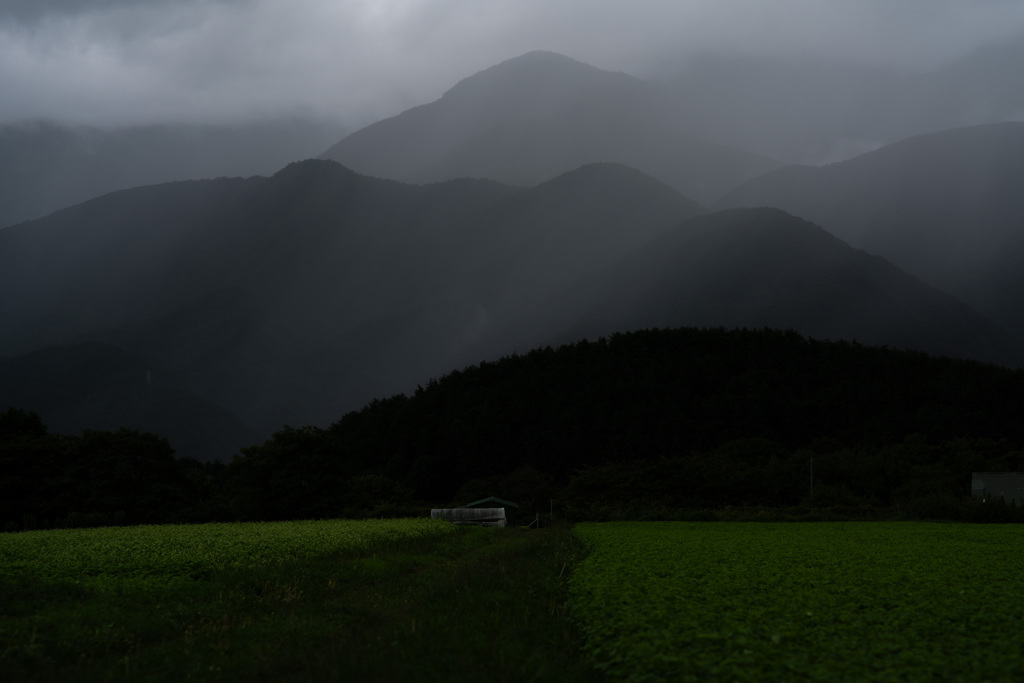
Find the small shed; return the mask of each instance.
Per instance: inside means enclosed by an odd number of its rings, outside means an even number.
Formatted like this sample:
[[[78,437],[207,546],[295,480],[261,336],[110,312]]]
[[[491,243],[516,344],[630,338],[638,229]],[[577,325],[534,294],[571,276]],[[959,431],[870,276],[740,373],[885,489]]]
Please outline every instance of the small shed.
[[[515,526],[516,522],[516,513],[519,507],[516,503],[496,497],[489,497],[466,504],[464,508],[502,508],[504,511],[505,518],[509,526]]]
[[[454,508],[431,509],[431,518],[445,520],[460,525],[473,525],[505,527],[506,523],[505,508],[485,508],[481,507],[475,508],[462,507]]]
[[[1024,505],[1024,472],[973,472],[972,477],[972,496],[981,498],[985,500],[992,499],[997,500],[1002,499],[1008,504],[1012,502],[1017,505]]]

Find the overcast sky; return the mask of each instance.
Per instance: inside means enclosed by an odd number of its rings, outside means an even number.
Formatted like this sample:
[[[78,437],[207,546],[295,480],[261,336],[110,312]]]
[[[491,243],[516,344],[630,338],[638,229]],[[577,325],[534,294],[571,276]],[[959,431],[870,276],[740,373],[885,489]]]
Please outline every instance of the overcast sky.
[[[1024,32],[1024,0],[0,0],[0,124],[37,117],[77,123],[219,122],[297,114],[328,117],[352,124],[364,123],[437,98],[456,81],[499,62],[535,49],[553,50],[605,69],[643,75],[655,65],[704,50],[825,55],[923,68],[963,54],[980,45]]]

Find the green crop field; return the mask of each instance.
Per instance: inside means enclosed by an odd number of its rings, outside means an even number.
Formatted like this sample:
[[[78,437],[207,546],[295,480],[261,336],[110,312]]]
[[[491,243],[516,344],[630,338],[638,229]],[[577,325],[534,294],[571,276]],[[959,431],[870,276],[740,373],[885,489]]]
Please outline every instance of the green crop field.
[[[570,590],[573,615],[585,634],[587,658],[613,681],[970,681],[1024,682],[1024,538],[1020,526],[886,523],[606,523],[578,525],[575,531],[591,552],[574,573]]]
[[[476,681],[483,670],[494,681],[894,681],[1015,682],[1024,681],[1024,539],[1019,526],[900,523],[604,523],[538,530],[466,528],[426,519],[163,526],[0,533],[0,681],[335,681]]]
[[[263,567],[299,559],[306,559],[450,533],[454,526],[429,519],[402,519],[398,520],[345,520],[149,526],[130,526],[9,533],[0,537],[0,575],[6,579],[23,578],[72,581],[77,584],[100,589],[105,586],[120,590],[130,586],[151,586],[196,578],[215,570]]]
[[[125,590],[129,588],[157,588],[164,584],[186,581],[227,569],[255,569],[303,559],[310,559],[415,539],[452,533],[454,526],[429,519],[405,519],[401,520],[336,520],[325,522],[299,521],[289,522],[148,526],[26,532],[0,535],[0,576],[8,581],[29,580],[69,581],[75,585],[97,590]]]
[[[394,520],[281,522],[59,530],[0,534],[0,681],[325,681],[475,681],[483,669],[493,681],[592,681],[595,672],[581,660],[578,634],[563,615],[566,582],[559,575],[582,549],[568,528],[537,531],[457,527],[449,523],[423,518]]]

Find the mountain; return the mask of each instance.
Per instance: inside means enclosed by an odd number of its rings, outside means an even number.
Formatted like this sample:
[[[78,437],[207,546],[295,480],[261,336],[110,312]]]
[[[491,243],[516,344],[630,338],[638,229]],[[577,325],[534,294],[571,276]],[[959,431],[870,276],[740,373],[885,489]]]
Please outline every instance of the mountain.
[[[549,290],[603,267],[703,208],[653,178],[613,163],[584,167],[531,189],[517,189],[482,180],[458,180],[418,187],[359,175],[333,162],[312,160],[289,165],[271,177],[178,182],[112,193],[40,219],[0,230],[0,312],[7,324],[0,331],[0,354],[17,360],[30,352],[46,350],[56,357],[90,341],[128,353],[188,395],[239,418],[262,438],[284,424],[323,424],[377,396],[392,394],[449,369],[449,358],[494,324],[525,308],[540,306]],[[21,385],[7,393],[24,395],[32,388]]]
[[[433,182],[459,177],[489,178],[513,185],[534,185],[582,165],[598,162],[615,162],[634,167],[659,179],[696,201],[708,202],[741,181],[779,166],[776,161],[699,138],[681,126],[680,103],[666,92],[635,77],[604,71],[551,52],[533,52],[504,62],[460,81],[437,101],[411,109],[350,134],[322,155],[365,174],[413,183]]]
[[[47,215],[55,211],[116,190],[176,180],[269,174],[291,161],[315,155],[344,131],[339,125],[299,119],[231,125],[156,125],[109,128],[64,125],[47,121],[30,121],[0,126],[0,227]]]
[[[847,340],[1017,366],[1024,362],[1024,353],[1016,339],[955,298],[900,270],[884,259],[853,248],[813,224],[774,208],[730,210],[697,216],[626,256],[621,262],[581,280],[579,284],[558,297],[551,297],[545,309],[508,325],[506,329],[472,349],[464,360],[484,358],[547,344],[556,344],[628,330],[688,326],[792,329],[816,339]]]
[[[820,167],[786,167],[752,180],[725,195],[714,207],[773,206],[815,222],[851,245],[883,256],[905,270],[954,295],[1018,337],[1024,338],[1024,277],[1018,264],[1024,249],[1024,147],[1024,123],[1009,122],[957,129],[914,137],[843,162]]]
[[[437,275],[452,283],[443,305],[450,309],[453,301],[464,301],[480,322],[468,343],[521,316],[550,307],[551,296],[608,266],[688,218],[706,210],[675,192],[672,188],[636,170],[616,164],[604,163],[586,166],[499,201],[471,218],[472,225],[458,246],[460,257],[457,263]]]

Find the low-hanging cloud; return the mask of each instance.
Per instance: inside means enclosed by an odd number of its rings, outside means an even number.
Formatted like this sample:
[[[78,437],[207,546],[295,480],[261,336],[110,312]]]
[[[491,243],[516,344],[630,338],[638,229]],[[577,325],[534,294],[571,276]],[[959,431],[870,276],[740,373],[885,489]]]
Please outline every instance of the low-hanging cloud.
[[[554,50],[600,67],[637,74],[696,52],[780,53],[825,55],[840,60],[871,61],[922,69],[1024,30],[1024,3],[1004,0],[857,0],[731,0],[640,0],[628,3],[611,0],[153,0],[5,0],[0,15],[0,123],[40,117],[81,123],[222,122],[290,115],[316,116],[359,124],[434,99],[457,80],[503,60],[536,49]]]

